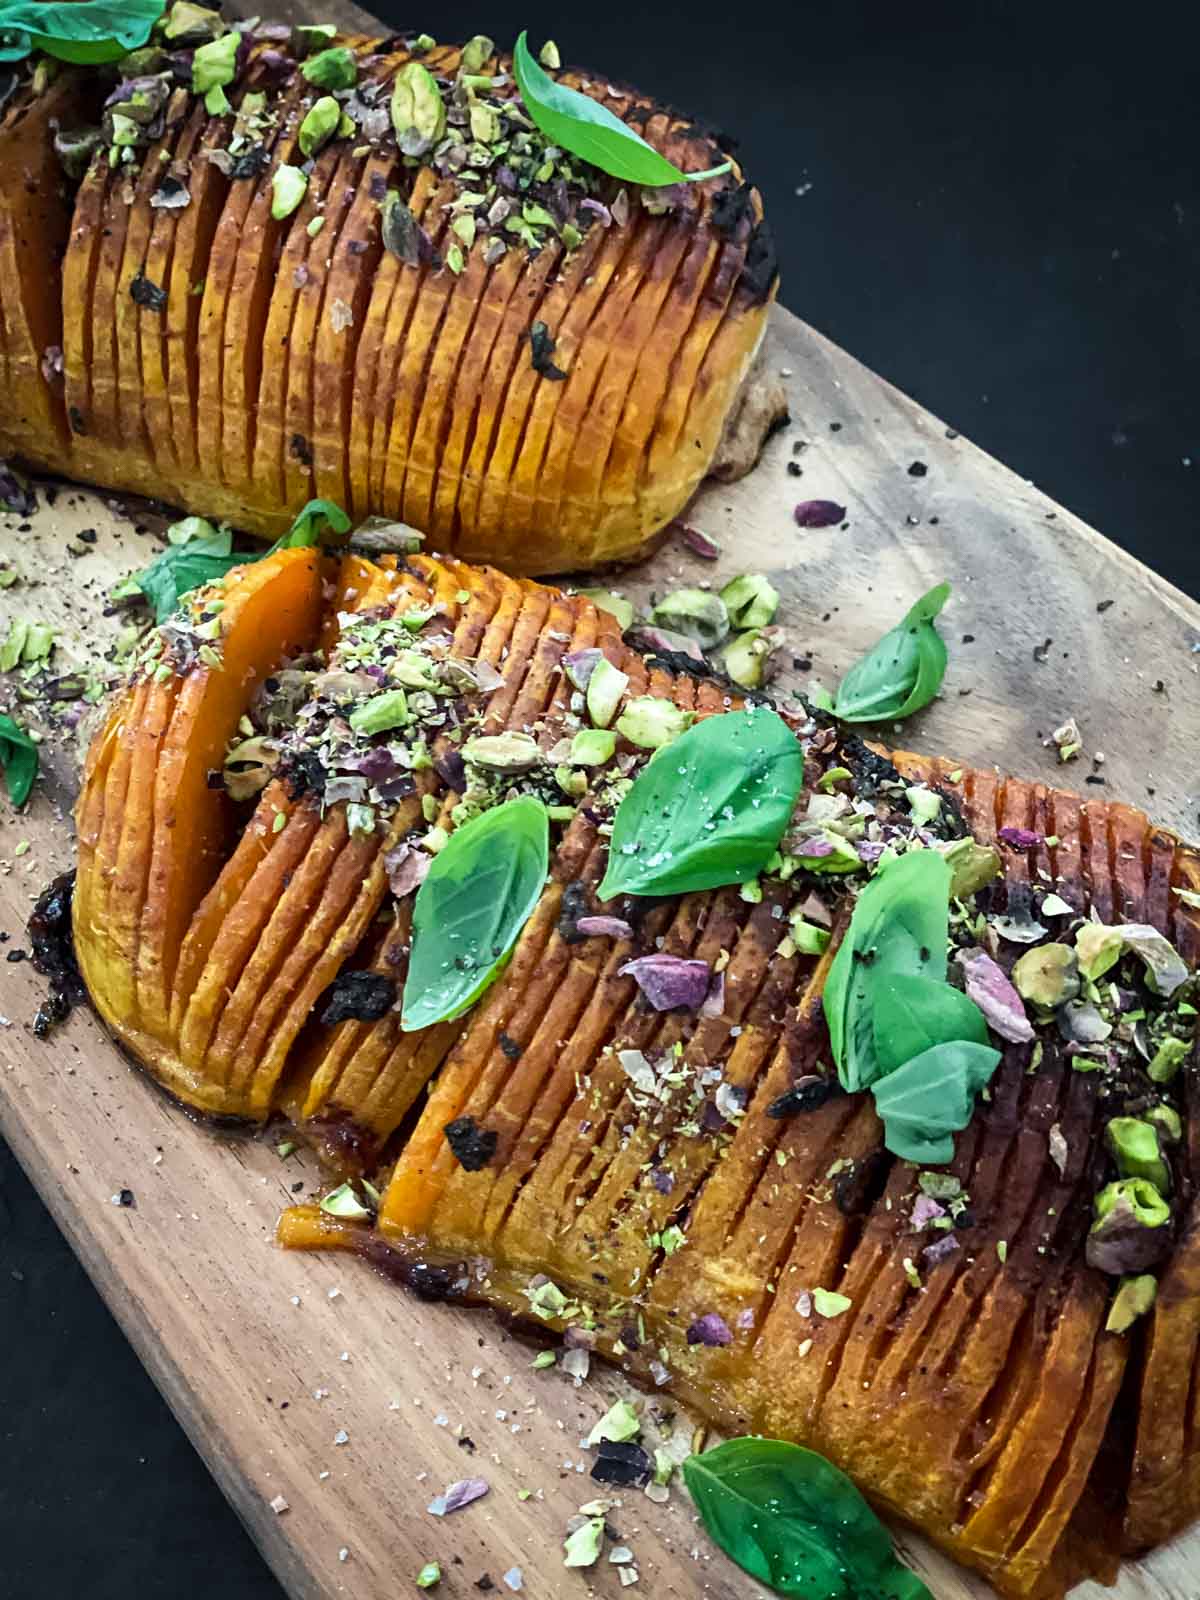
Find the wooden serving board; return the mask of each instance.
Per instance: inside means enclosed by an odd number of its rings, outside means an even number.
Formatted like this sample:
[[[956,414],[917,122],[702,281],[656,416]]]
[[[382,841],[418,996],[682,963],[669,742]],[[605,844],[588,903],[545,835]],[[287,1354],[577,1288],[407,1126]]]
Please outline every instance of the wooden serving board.
[[[84,1009],[44,1043],[28,1027],[42,990],[27,965],[0,964],[0,1127],[182,1423],[294,1600],[395,1600],[427,1560],[442,1564],[441,1596],[468,1597],[485,1572],[504,1596],[503,1573],[519,1566],[529,1599],[623,1592],[615,1566],[565,1572],[560,1547],[566,1520],[597,1493],[580,1439],[616,1395],[631,1392],[620,1375],[598,1370],[580,1387],[557,1371],[531,1371],[532,1350],[488,1314],[421,1303],[345,1257],[288,1255],[273,1248],[274,1221],[299,1184],[316,1185],[316,1167],[297,1154],[282,1162],[271,1142],[219,1136],[193,1124],[127,1063]],[[786,662],[784,689],[818,678],[829,685],[923,590],[946,578],[955,590],[941,626],[951,648],[944,697],[905,727],[905,743],[1044,780],[1064,778],[1043,739],[1071,714],[1078,717],[1087,753],[1065,775],[1082,787],[1089,776],[1183,833],[1197,836],[1200,607],[901,395],[782,309],[772,317],[767,359],[786,380],[793,419],[746,482],[705,490],[688,518],[725,545],[716,567],[669,541],[650,563],[613,581],[631,596],[763,570],[781,590]],[[14,614],[41,616],[60,630],[56,668],[92,662],[121,624],[102,615],[108,587],[151,556],[150,520],[85,491],[65,489],[20,532],[20,519],[0,516],[0,557],[19,566],[25,581],[0,593],[0,638]],[[760,1590],[708,1543],[678,1485],[664,1506],[626,1490],[608,1518],[635,1552],[640,1592],[660,1600],[727,1600]],[[46,740],[43,783],[23,818],[0,808],[0,924],[17,942],[37,891],[70,861],[76,741]],[[1197,1600],[1200,1530],[1123,1571],[1116,1600]],[[940,1600],[983,1600],[991,1590],[904,1533],[899,1545]],[[452,1480],[477,1474],[491,1481],[490,1496],[447,1520],[425,1507]],[[829,498],[847,506],[846,527],[803,532],[791,517],[796,501]],[[135,1207],[111,1203],[120,1189],[133,1191]],[[1085,1584],[1076,1595],[1094,1600],[1107,1591]],[[320,8],[350,24],[349,7]]]

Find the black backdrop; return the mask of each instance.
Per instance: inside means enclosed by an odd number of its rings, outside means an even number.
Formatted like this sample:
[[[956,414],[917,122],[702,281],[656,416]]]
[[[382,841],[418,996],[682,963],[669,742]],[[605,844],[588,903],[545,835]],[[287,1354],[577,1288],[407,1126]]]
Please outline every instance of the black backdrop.
[[[783,260],[783,301],[874,368],[1191,593],[1200,595],[1200,549],[1195,514],[1200,452],[1196,371],[1200,326],[1200,191],[1193,50],[1175,29],[1184,7],[1151,8],[1139,15],[1071,4],[846,3],[662,10],[617,0],[584,9],[529,3],[520,14],[481,4],[439,6],[435,20],[379,1],[390,26],[415,25],[449,38],[485,30],[507,44],[522,25],[559,41],[565,57],[629,79],[741,136],[744,161],[765,192]],[[4,1147],[0,1145],[0,1600],[177,1600],[278,1600],[279,1591]],[[396,1573],[399,1594],[413,1574]]]

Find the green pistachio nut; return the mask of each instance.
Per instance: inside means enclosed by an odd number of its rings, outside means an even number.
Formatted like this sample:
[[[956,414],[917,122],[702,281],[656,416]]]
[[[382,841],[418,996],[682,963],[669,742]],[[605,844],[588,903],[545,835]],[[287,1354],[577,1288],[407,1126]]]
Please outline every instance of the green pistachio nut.
[[[611,614],[617,621],[622,632],[631,627],[634,619],[634,608],[631,602],[623,597],[601,588],[583,588],[576,591],[580,596],[591,601],[594,606]]]
[[[445,691],[435,672],[433,663],[429,657],[414,649],[405,649],[397,652],[388,663],[388,675],[407,688],[437,692]]]
[[[919,828],[928,826],[938,819],[942,806],[942,796],[925,785],[914,785],[907,788],[905,792],[909,805],[913,826]]]
[[[272,174],[272,195],[271,216],[278,221],[284,220],[298,208],[304,197],[308,182],[307,176],[300,168],[281,163]]]
[[[809,922],[798,912],[793,912],[790,921],[790,935],[797,951],[803,954],[820,956],[828,946],[831,936],[829,930]]]
[[[1193,1047],[1190,1041],[1167,1035],[1159,1044],[1147,1068],[1148,1075],[1155,1083],[1168,1083],[1173,1079],[1190,1054]]]
[[[1146,1229],[1163,1227],[1171,1218],[1170,1206],[1156,1185],[1144,1178],[1129,1177],[1107,1184],[1095,1196],[1093,1233],[1114,1217],[1125,1218]]]
[[[588,780],[584,772],[564,764],[555,768],[555,780],[562,792],[572,799],[580,799],[587,792]]]
[[[436,48],[437,39],[426,33],[421,33],[410,42],[410,49],[413,55],[425,54]]]
[[[461,753],[465,762],[500,772],[511,773],[528,772],[538,766],[542,758],[536,740],[526,733],[507,731],[501,734],[471,738],[462,746]]]
[[[491,145],[500,138],[500,126],[499,115],[495,108],[480,101],[476,101],[471,104],[469,115],[469,122],[472,139],[482,145]]]
[[[1122,1178],[1139,1178],[1151,1183],[1162,1194],[1168,1193],[1170,1188],[1170,1169],[1161,1152],[1158,1130],[1153,1124],[1143,1119],[1128,1116],[1111,1119],[1105,1129],[1105,1141]]]
[[[541,65],[551,71],[561,69],[561,58],[557,44],[552,40],[547,40],[540,50],[538,58]]]
[[[358,734],[368,736],[406,725],[411,721],[406,695],[403,689],[393,689],[374,696],[357,707],[350,714],[348,720],[351,729]]]
[[[1076,935],[1076,946],[1079,968],[1083,976],[1094,981],[1110,969],[1119,960],[1125,942],[1119,928],[1088,921],[1082,924]]]
[[[666,595],[651,611],[651,621],[695,640],[703,650],[714,649],[725,641],[730,631],[730,618],[725,604],[719,595],[697,588],[682,588]]]
[[[192,46],[216,38],[225,32],[227,25],[215,10],[193,3],[189,0],[175,0],[161,23],[162,36],[176,46]],[[129,59],[127,56],[122,64],[122,70],[126,72]],[[136,75],[136,71],[126,75]]]
[[[1147,1314],[1154,1307],[1157,1291],[1157,1280],[1151,1273],[1123,1278],[1113,1301],[1105,1325],[1107,1332],[1125,1333],[1139,1317]]]
[[[1182,1136],[1183,1126],[1180,1114],[1172,1106],[1160,1104],[1143,1113],[1143,1120],[1152,1123],[1159,1131],[1161,1138],[1169,1144],[1178,1143]]]
[[[333,91],[353,88],[357,81],[358,67],[354,52],[346,46],[334,46],[322,50],[306,59],[301,68],[301,73],[306,80],[317,88]]]
[[[1140,1178],[1126,1178],[1110,1184],[1101,1190],[1094,1200],[1095,1220],[1087,1237],[1085,1254],[1088,1265],[1097,1270],[1117,1276],[1141,1274],[1154,1266],[1171,1250],[1171,1207],[1152,1183]]]
[[[336,34],[336,26],[332,24],[301,24],[293,28],[290,40],[290,53],[299,60],[304,60],[315,53],[324,50],[330,45]]]
[[[472,74],[480,73],[485,63],[495,53],[495,45],[492,39],[484,35],[475,35],[463,46],[460,61],[459,73]]]
[[[764,575],[758,574],[742,574],[731,580],[720,592],[720,598],[726,607],[731,625],[737,629],[748,629],[766,626],[772,622],[778,610],[780,596]]]
[[[446,109],[436,82],[429,70],[420,63],[413,61],[402,68],[395,81],[390,106],[392,123],[402,153],[413,156],[425,155],[442,137],[446,126]]]
[[[819,852],[813,850],[806,853],[806,839],[801,839],[793,843],[789,850],[789,857],[799,868],[820,875],[831,875],[861,871],[863,863],[854,846],[844,835],[831,828],[822,828],[814,835],[810,835],[809,840],[813,843],[820,841],[821,848]]]
[[[617,731],[632,744],[644,749],[658,750],[670,745],[690,727],[694,719],[693,714],[675,706],[669,701],[651,696],[643,696],[629,700],[616,725]],[[593,672],[592,684],[597,675]]]
[[[298,140],[302,153],[307,157],[313,157],[337,132],[342,114],[340,105],[331,95],[325,95],[316,100],[303,119],[298,129]]]
[[[1075,998],[1079,994],[1080,983],[1075,952],[1064,944],[1050,943],[1033,948],[1020,957],[1012,969],[1012,981],[1021,997],[1036,1005],[1051,1009]]]
[[[610,729],[583,729],[573,737],[568,761],[573,765],[591,767],[603,765],[611,759],[615,751],[616,733]]]
[[[952,899],[966,899],[978,892],[1001,875],[1002,867],[999,853],[990,847],[979,845],[973,838],[967,837],[938,847],[951,869],[950,895]]]
[[[735,634],[722,648],[716,658],[717,664],[727,677],[740,686],[752,690],[761,688],[768,679],[770,662],[775,646],[771,636],[758,628]]]
[[[242,36],[235,31],[211,40],[195,50],[192,62],[192,89],[195,94],[204,95],[211,89],[225,86],[233,81],[236,71],[238,50]]]
[[[586,703],[589,717],[595,727],[605,729],[611,725],[629,682],[628,676],[613,665],[606,657],[602,657],[595,665],[589,678],[586,693]]]

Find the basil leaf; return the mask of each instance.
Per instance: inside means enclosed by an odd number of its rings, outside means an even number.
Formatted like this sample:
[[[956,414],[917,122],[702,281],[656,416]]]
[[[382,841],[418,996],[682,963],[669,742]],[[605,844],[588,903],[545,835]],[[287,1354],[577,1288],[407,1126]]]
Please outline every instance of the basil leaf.
[[[8,714],[0,714],[0,763],[10,801],[14,807],[22,806],[28,797],[38,770],[39,758],[38,745]]]
[[[989,1045],[987,1022],[975,1001],[943,979],[896,974],[881,978],[874,987],[872,1005],[876,1055],[884,1074],[891,1073],[927,1050],[949,1040],[963,1040]]]
[[[890,1069],[879,1054],[874,1011],[877,994],[886,982],[902,979],[929,979],[944,982],[946,975],[950,869],[943,856],[932,850],[913,850],[882,866],[858,895],[850,925],[831,966],[824,993],[824,1006],[840,1082],[849,1093],[864,1089]]]
[[[684,173],[600,102],[553,80],[529,52],[524,29],[515,44],[513,59],[515,77],[528,115],[548,140],[616,178],[655,188],[683,181],[694,182],[720,175],[732,169],[730,161],[702,173]]]
[[[491,809],[457,829],[436,857],[417,893],[413,909],[411,954],[404,989],[401,1028],[411,1032],[459,1016],[475,1003],[497,977],[539,899],[547,877],[549,853],[547,812],[539,800],[524,796]]]
[[[165,10],[165,0],[83,0],[79,3],[35,3],[31,0],[0,5],[0,60],[22,59],[35,49],[75,64],[109,63],[146,44],[153,26]]]
[[[200,534],[182,544],[169,544],[145,571],[134,576],[132,582],[147,598],[153,608],[156,623],[162,623],[178,609],[182,596],[199,586],[219,579],[234,567],[256,558],[232,553],[232,536],[227,528]]]
[[[950,596],[950,585],[943,583],[932,589],[914,605],[899,624],[889,632],[842,678],[832,710],[840,720],[855,723],[902,719],[931,702],[942,685],[947,663],[946,645],[932,624]]]
[[[776,711],[760,708],[712,715],[686,731],[643,769],[615,812],[607,870],[597,894],[604,901],[623,893],[638,895],[675,894],[745,882],[765,867],[790,821],[803,778],[803,751],[797,738]]]
[[[897,1560],[887,1532],[850,1479],[820,1455],[791,1443],[743,1436],[683,1461],[683,1478],[710,1536],[739,1566],[780,1593],[802,1595],[805,1600],[933,1600],[925,1584]]]
[[[309,501],[296,516],[289,531],[278,539],[265,554],[269,555],[283,549],[315,546],[323,542],[330,535],[344,535],[350,531],[351,519],[337,504],[329,500],[317,498]]]
[[[986,1086],[1001,1059],[1001,1053],[992,1046],[965,1039],[955,1039],[932,1046],[872,1085],[876,1109],[884,1124],[886,1148],[900,1158],[926,1164],[941,1164],[954,1159],[953,1133],[967,1126],[974,1111],[976,1095]]]

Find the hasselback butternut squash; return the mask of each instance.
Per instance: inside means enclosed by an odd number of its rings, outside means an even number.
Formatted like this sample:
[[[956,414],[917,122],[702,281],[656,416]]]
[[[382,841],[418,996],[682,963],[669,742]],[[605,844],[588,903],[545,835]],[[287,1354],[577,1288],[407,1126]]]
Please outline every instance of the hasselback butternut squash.
[[[1139,980],[1122,966],[1094,992],[1110,1016],[1105,1041],[1046,1010],[1000,1043],[999,1066],[944,1163],[897,1159],[869,1097],[837,1089],[824,1001],[852,899],[819,862],[768,864],[754,893],[736,887],[600,902],[615,804],[650,754],[622,731],[579,789],[564,751],[587,725],[576,674],[601,657],[625,677],[622,706],[648,696],[702,720],[738,705],[728,684],[680,673],[627,645],[613,616],[584,598],[450,559],[367,560],[286,549],[199,591],[148,648],[90,753],[80,801],[75,940],[99,1012],[159,1081],[190,1105],[229,1117],[285,1116],[342,1180],[368,1178],[382,1195],[371,1221],[346,1222],[310,1205],[286,1213],[280,1237],[290,1247],[356,1249],[422,1286],[565,1328],[583,1320],[597,1349],[726,1425],[806,1443],[842,1466],[871,1497],[1015,1597],[1060,1596],[1081,1577],[1112,1578],[1117,1552],[1171,1536],[1200,1510],[1200,1450],[1192,1404],[1198,1367],[1195,1062],[1183,1011],[1142,985],[1139,1025],[1119,1021]],[[1132,810],[948,762],[873,750],[802,706],[782,707],[807,763],[793,824],[842,818],[845,838],[975,853],[1004,871],[951,921],[956,950],[984,941],[1008,974],[1023,951],[1064,951],[1080,914],[1157,929],[1192,968],[1200,951],[1200,856]],[[500,977],[467,1012],[407,1030],[402,1009],[414,936],[414,891],[456,828],[523,792],[549,801],[554,820],[549,874]],[[1160,1236],[1158,1305],[1125,1318],[1118,1266],[1089,1247],[1113,1161],[1112,1122],[1118,1116],[1158,1118],[1157,1161],[1171,1219]],[[646,954],[721,977],[711,999],[657,1009],[626,962]],[[1146,1065],[1166,1022],[1180,1029],[1175,1077]],[[401,723],[373,712],[404,683]]]
[[[638,555],[680,510],[709,470],[725,467],[721,436],[743,393],[775,290],[776,270],[760,199],[711,135],[641,94],[565,71],[558,78],[602,101],[687,174],[718,170],[717,177],[648,189],[621,182],[548,143],[521,106],[510,59],[479,40],[467,52],[419,37],[333,39],[344,60],[333,77],[310,66],[303,34],[265,24],[244,33],[219,100],[195,92],[194,60],[206,26],[219,44],[235,27],[193,5],[184,49],[153,41],[124,68],[64,69],[50,83],[27,69],[0,125],[1,320],[9,381],[0,400],[0,454],[100,485],[137,492],[273,537],[316,495],[345,504],[357,522],[374,513],[410,522],[442,549],[517,572],[562,572]],[[429,74],[440,126],[427,138],[388,109],[411,70]],[[55,127],[73,128],[69,173],[59,168]],[[94,154],[81,172],[79,124],[94,124]]]

